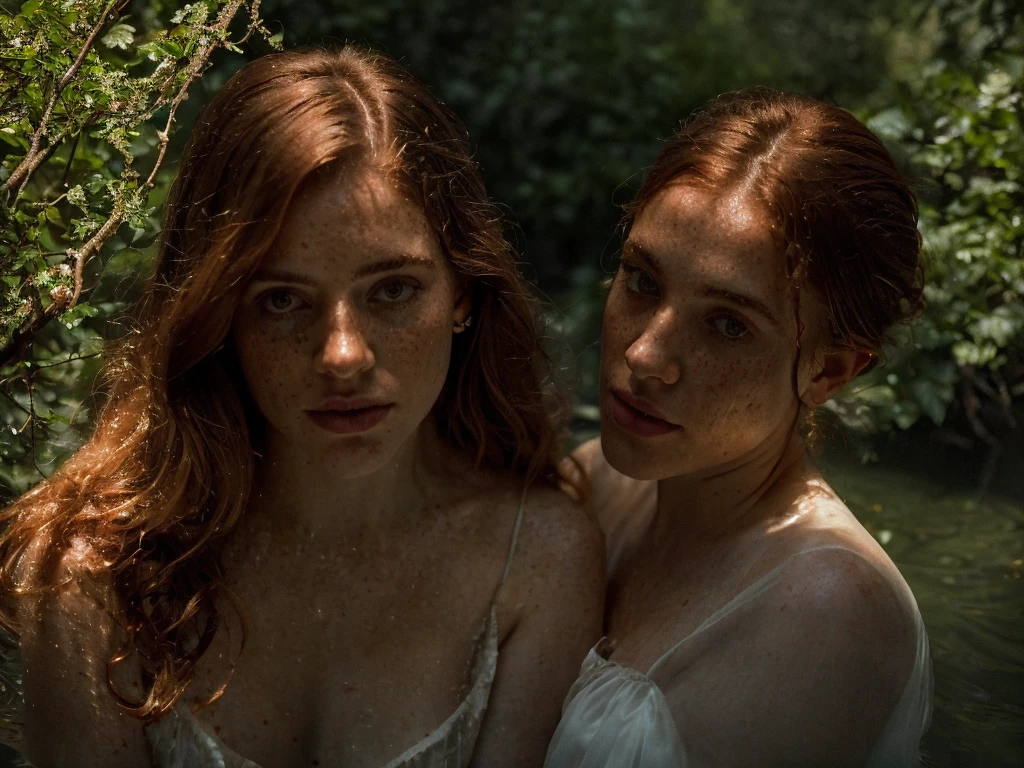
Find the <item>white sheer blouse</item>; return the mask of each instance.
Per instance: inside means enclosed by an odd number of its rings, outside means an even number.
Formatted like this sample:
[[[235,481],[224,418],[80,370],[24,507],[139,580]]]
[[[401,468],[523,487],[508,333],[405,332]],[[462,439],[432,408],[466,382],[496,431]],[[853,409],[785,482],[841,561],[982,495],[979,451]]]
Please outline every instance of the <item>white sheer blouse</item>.
[[[875,567],[855,551],[838,547],[815,547],[796,554],[748,587],[663,655],[644,673],[605,659],[603,642],[591,650],[563,706],[563,715],[550,746],[545,764],[549,768],[653,768],[740,765],[751,750],[750,739],[764,739],[764,765],[804,763],[771,754],[771,737],[759,732],[764,726],[785,728],[784,711],[773,725],[721,721],[730,708],[722,706],[722,695],[729,696],[736,684],[755,687],[771,678],[745,666],[753,650],[743,646],[753,635],[743,632],[743,624],[785,621],[770,593],[789,576],[799,575],[799,560],[817,555],[857,559],[866,567]],[[919,742],[931,719],[932,673],[924,624],[914,603],[916,651],[912,672],[868,759],[867,768],[917,766]],[[827,686],[832,661],[828,647],[816,647],[811,643],[793,690],[800,691],[811,678]],[[764,698],[784,701],[788,692],[765,689]],[[901,599],[914,601],[906,585],[893,585]],[[838,689],[822,695],[844,695]]]

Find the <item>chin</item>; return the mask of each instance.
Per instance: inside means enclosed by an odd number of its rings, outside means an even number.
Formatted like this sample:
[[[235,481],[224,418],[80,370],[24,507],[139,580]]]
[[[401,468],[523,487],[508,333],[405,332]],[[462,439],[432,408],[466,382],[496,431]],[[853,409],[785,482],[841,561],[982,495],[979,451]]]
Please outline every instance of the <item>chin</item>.
[[[274,446],[275,453],[288,453],[310,466],[317,466],[333,479],[354,480],[369,476],[393,464],[407,442],[390,430],[369,430],[363,433],[342,435],[329,433],[312,425],[308,428],[290,431],[287,435],[282,435]]]
[[[638,480],[660,480],[681,474],[685,471],[668,460],[670,451],[666,446],[653,445],[651,439],[633,435],[618,425],[610,415],[602,412],[601,425],[601,445],[603,454],[609,465],[619,473]]]
[[[356,479],[370,475],[380,470],[390,463],[398,452],[398,446],[383,443],[370,437],[348,436],[343,440],[336,440],[324,447],[321,453],[332,474],[342,479]]]

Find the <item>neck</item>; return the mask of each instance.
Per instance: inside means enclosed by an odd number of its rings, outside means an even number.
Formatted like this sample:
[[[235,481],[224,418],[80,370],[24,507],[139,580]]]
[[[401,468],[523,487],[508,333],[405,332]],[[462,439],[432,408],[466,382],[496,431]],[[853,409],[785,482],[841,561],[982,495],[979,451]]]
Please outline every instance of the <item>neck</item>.
[[[681,552],[692,552],[742,530],[776,511],[776,505],[765,503],[767,498],[805,469],[806,450],[802,440],[795,431],[767,441],[736,462],[697,473],[682,475],[659,481],[656,516],[648,530],[648,542],[657,542],[657,548],[671,548],[677,558]]]
[[[275,435],[268,435],[263,458],[258,468],[249,507],[252,515],[270,524],[271,530],[282,534],[299,528],[304,533],[345,533],[380,534],[417,514],[423,508],[433,484],[429,481],[441,471],[446,451],[436,433],[432,419],[428,418],[394,455],[378,468],[364,475],[353,476],[346,464],[348,456],[315,454],[300,446],[288,445]]]

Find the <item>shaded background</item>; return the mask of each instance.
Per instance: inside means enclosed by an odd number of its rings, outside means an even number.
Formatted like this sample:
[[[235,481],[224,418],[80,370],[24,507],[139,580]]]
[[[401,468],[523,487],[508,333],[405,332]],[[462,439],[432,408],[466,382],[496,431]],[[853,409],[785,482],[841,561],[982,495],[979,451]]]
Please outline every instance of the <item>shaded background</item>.
[[[387,51],[428,84],[467,124],[491,195],[505,209],[509,236],[522,252],[525,270],[548,302],[552,342],[564,380],[575,392],[577,438],[593,434],[602,280],[615,268],[621,203],[630,199],[664,139],[695,109],[720,92],[759,84],[800,92],[837,103],[863,118],[885,140],[919,192],[928,264],[929,310],[913,330],[899,338],[883,365],[831,407],[833,427],[820,459],[827,477],[898,564],[918,598],[931,641],[936,677],[936,707],[932,728],[923,743],[924,764],[938,766],[1024,766],[1024,536],[1024,438],[1024,304],[1021,94],[1024,78],[1024,15],[1019,0],[756,0],[570,0],[482,4],[465,0],[408,1],[266,0],[261,12],[287,46],[355,41]],[[89,357],[36,372],[31,387],[57,417],[39,440],[2,433],[0,491],[18,493],[56,466],[88,433],[92,410],[91,383],[100,358]],[[146,227],[112,242],[93,297],[109,309],[69,329],[59,325],[44,332],[32,353],[45,360],[69,349],[97,349],[120,329],[115,319],[149,268],[159,218],[155,213]],[[198,109],[246,59],[265,50],[257,44],[243,56],[221,52],[188,101],[170,152],[176,157]],[[131,3],[132,24],[141,31],[165,24],[176,3]],[[25,402],[19,379],[2,381],[10,400]],[[0,399],[0,416],[11,426],[24,420]],[[153,199],[159,203],[174,170],[171,162]],[[154,147],[152,136],[142,135],[137,155]]]

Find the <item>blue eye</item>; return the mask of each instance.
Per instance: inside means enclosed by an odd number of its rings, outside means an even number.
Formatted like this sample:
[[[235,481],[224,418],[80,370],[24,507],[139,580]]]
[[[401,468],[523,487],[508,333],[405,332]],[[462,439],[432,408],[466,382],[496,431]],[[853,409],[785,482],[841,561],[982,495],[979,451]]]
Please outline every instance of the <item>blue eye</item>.
[[[285,314],[293,311],[302,306],[303,302],[296,294],[288,290],[281,289],[269,291],[260,298],[260,304],[261,308],[273,314]]]
[[[620,267],[626,277],[626,286],[629,291],[647,296],[659,296],[659,290],[657,282],[653,276],[645,270],[639,267],[621,262]]]
[[[370,297],[372,301],[388,304],[398,304],[403,303],[411,299],[414,293],[419,289],[417,285],[404,280],[396,280],[387,281],[377,286]]]
[[[745,324],[734,316],[728,315],[723,315],[712,319],[711,321],[715,329],[721,336],[730,341],[736,341],[744,337],[749,334],[749,330]]]

